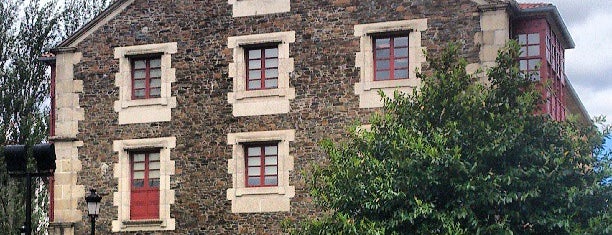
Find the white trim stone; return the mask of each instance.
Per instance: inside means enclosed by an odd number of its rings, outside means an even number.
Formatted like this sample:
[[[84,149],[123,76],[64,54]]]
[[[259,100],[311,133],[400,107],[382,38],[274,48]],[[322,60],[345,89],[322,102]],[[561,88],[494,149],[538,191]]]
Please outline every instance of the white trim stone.
[[[290,57],[290,51],[289,44],[295,42],[295,31],[281,32],[228,37],[228,48],[233,49],[233,62],[229,64],[229,77],[233,77],[233,92],[228,93],[228,102],[233,105],[233,116],[245,116],[264,115],[286,113],[290,112],[290,99],[295,99],[295,89],[290,87],[290,73],[294,71],[294,59]],[[250,91],[246,89],[246,73],[245,50],[243,46],[250,45],[265,44],[267,43],[278,43],[278,88],[273,89],[255,90]]]
[[[66,234],[74,234],[74,224],[80,222],[83,214],[79,202],[85,195],[84,186],[77,184],[79,172],[82,170],[82,163],[79,157],[79,148],[83,146],[83,142],[77,139],[79,122],[84,120],[84,109],[80,107],[79,93],[83,93],[83,80],[75,80],[74,66],[80,62],[82,58],[82,53],[73,51],[69,52],[61,52],[56,55],[56,87],[55,91],[56,103],[55,109],[56,119],[54,124],[56,127],[55,136],[49,137],[55,144],[57,170],[54,173],[54,194],[52,199],[54,202],[54,221],[50,225],[49,230],[53,233],[60,229]]]
[[[409,92],[420,85],[420,81],[416,76],[416,72],[421,70],[422,64],[426,62],[426,58],[424,52],[425,48],[421,46],[421,33],[427,29],[427,19],[415,19],[409,20],[382,22],[377,23],[354,25],[354,36],[360,37],[360,52],[356,52],[356,67],[360,68],[360,82],[355,84],[355,94],[360,96],[359,108],[369,108],[382,107],[383,104],[377,91],[381,90],[388,95],[392,95],[395,90],[402,92]],[[409,32],[409,64],[410,70],[408,79],[381,81],[374,81],[374,67],[372,34],[383,33],[401,32],[402,31]]]
[[[290,154],[289,142],[294,141],[295,137],[295,130],[279,130],[277,131],[245,132],[239,133],[229,133],[227,138],[228,144],[232,146],[232,159],[228,159],[228,173],[232,174],[232,188],[227,190],[227,199],[232,201],[231,209],[232,213],[254,213],[269,212],[290,211],[290,200],[295,194],[295,187],[289,185],[289,176],[294,167],[294,158]],[[245,178],[245,167],[244,144],[256,142],[267,142],[269,141],[278,141],[278,185],[270,187],[246,187]]]
[[[154,44],[141,45],[124,47],[118,47],[114,49],[114,58],[119,60],[119,72],[115,74],[115,84],[119,89],[119,100],[115,101],[114,105],[114,109],[119,115],[118,121],[120,125],[138,123],[163,122],[171,120],[171,109],[177,107],[176,97],[171,97],[171,84],[176,81],[176,70],[172,68],[171,55],[177,53],[177,42]],[[162,72],[161,83],[161,97],[157,98],[132,100],[132,90],[131,65],[130,56],[147,55],[149,54],[161,54],[161,68]]]
[[[170,205],[175,203],[175,191],[170,189],[170,177],[175,174],[175,161],[171,160],[170,155],[171,149],[175,148],[176,144],[176,137],[165,137],[163,138],[140,139],[118,140],[113,141],[113,151],[118,152],[118,163],[114,164],[113,173],[114,178],[118,178],[118,191],[113,193],[113,205],[118,207],[117,219],[112,221],[112,232],[145,231],[164,231],[175,230],[176,223],[174,218],[170,218]],[[129,150],[150,149],[152,148],[159,149],[160,153],[160,196],[159,215],[159,220],[135,221],[130,220],[130,160]]]
[[[228,0],[228,4],[232,5],[232,13],[233,17],[253,16],[277,13],[290,12],[290,0]]]

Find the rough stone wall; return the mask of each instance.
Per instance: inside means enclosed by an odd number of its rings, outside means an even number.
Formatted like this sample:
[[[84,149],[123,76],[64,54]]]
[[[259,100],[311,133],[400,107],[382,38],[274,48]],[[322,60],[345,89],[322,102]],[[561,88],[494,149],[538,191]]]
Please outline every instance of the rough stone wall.
[[[84,168],[79,173],[78,184],[96,188],[105,195],[96,229],[102,234],[110,233],[112,220],[117,217],[117,207],[112,206],[112,192],[117,190],[117,180],[113,178],[112,167],[118,160],[112,148],[113,140],[176,136],[177,144],[170,157],[176,162],[176,173],[171,179],[171,189],[176,190],[176,201],[171,207],[171,214],[176,220],[176,230],[165,234],[279,234],[281,220],[312,217],[321,212],[309,197],[304,178],[300,173],[311,165],[324,161],[325,157],[318,144],[322,139],[343,140],[347,135],[346,128],[356,120],[365,122],[374,109],[359,109],[358,96],[354,94],[354,84],[359,81],[359,71],[355,66],[355,53],[359,51],[359,38],[353,35],[353,26],[358,24],[409,19],[428,18],[428,29],[424,32],[422,43],[430,55],[435,55],[449,42],[463,43],[462,54],[471,64],[478,61],[480,47],[474,44],[474,36],[480,29],[480,18],[475,2],[468,0],[385,0],[291,0],[291,12],[251,17],[233,18],[231,7],[226,0],[137,0],[127,9],[80,43],[76,49],[83,54],[81,62],[75,65],[75,79],[83,80],[84,91],[80,96],[80,105],[85,111],[84,120],[80,122],[78,139],[84,142],[78,154]],[[232,214],[230,209],[231,202],[226,199],[226,190],[232,187],[231,175],[227,173],[227,160],[231,158],[232,150],[226,143],[227,133],[236,132],[281,130],[296,129],[296,139],[291,144],[291,154],[296,158],[290,184],[296,187],[296,196],[291,199],[291,212],[244,214]],[[227,37],[234,36],[295,30],[296,42],[291,45],[291,55],[295,60],[295,70],[290,80],[290,86],[296,89],[296,98],[291,101],[291,112],[286,114],[244,117],[232,117],[232,107],[227,100],[227,93],[232,91],[232,80],[228,75],[228,65],[232,60],[232,51],[227,48]],[[172,110],[172,120],[168,122],[141,124],[118,125],[118,115],[113,109],[113,103],[119,96],[114,77],[118,70],[118,60],[113,58],[113,48],[117,47],[165,42],[178,42],[178,52],[172,56],[172,64],[176,71],[176,81],[172,86],[172,95],[177,97],[178,106]],[[85,234],[89,228],[88,223],[76,223],[76,234]],[[78,207],[86,208],[82,199]],[[88,221],[83,213],[83,221]]]

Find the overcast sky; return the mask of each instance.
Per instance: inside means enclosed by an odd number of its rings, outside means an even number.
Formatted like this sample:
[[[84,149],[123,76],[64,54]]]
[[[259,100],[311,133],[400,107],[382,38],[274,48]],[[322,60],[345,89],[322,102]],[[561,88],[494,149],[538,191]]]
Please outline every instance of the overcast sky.
[[[591,116],[604,115],[608,117],[608,123],[612,123],[612,0],[545,0],[542,2],[548,2],[553,3],[557,7],[571,34],[576,45],[574,49],[566,50],[566,74],[580,97],[587,110]],[[522,0],[519,2],[541,2],[539,1],[528,1]]]

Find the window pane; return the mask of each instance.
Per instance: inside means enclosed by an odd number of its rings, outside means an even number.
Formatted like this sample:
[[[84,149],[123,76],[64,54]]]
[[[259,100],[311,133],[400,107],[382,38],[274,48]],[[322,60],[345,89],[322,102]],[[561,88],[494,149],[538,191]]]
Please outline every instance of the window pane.
[[[265,169],[265,175],[276,175],[277,173],[277,166],[266,166]]]
[[[257,49],[258,50],[251,50],[248,52],[249,56],[249,59],[256,59],[261,58],[261,50]]]
[[[160,157],[160,154],[158,153],[150,153],[149,156],[149,161],[159,161]]]
[[[155,97],[160,97],[161,91],[161,89],[159,88],[152,88],[150,91],[150,96]]]
[[[134,94],[136,98],[137,97],[145,97],[145,90],[135,90]]]
[[[253,80],[254,79],[260,79],[261,77],[261,70],[250,70],[249,73],[249,79]]]
[[[527,61],[525,60],[520,60],[520,70],[524,71],[527,70]]]
[[[134,80],[134,89],[141,89],[146,87],[145,84],[145,80]]]
[[[261,60],[249,60],[249,69],[260,69],[261,67]]]
[[[261,81],[259,80],[252,80],[254,81],[249,81],[248,84],[248,88],[251,89],[260,89],[261,87]]]
[[[389,78],[389,73],[390,75],[389,71],[377,71],[376,74],[376,80],[388,80]]]
[[[389,58],[390,56],[390,50],[388,49],[377,49],[376,52],[376,58],[378,59]]]
[[[394,46],[397,47],[407,47],[408,45],[408,37],[398,37],[394,39]]]
[[[524,46],[520,48],[520,51],[519,56],[522,57],[526,56],[526,54],[527,48]]]
[[[134,154],[134,162],[141,162],[145,161],[145,154]]]
[[[151,170],[149,173],[149,178],[160,178],[160,171],[158,170]]]
[[[266,176],[264,180],[265,180],[264,184],[267,185],[276,185],[278,184],[277,179],[279,177],[275,176]]]
[[[397,68],[407,68],[408,66],[408,58],[404,58],[402,59],[395,59],[394,67]]]
[[[397,57],[407,57],[408,55],[408,48],[396,48],[394,51],[394,56]]]
[[[159,78],[153,78],[155,79],[151,79],[151,82],[150,87],[161,87],[161,79]]]
[[[145,163],[143,162],[139,163],[134,163],[133,168],[133,170],[137,171],[140,170],[144,170],[145,168]]]
[[[376,63],[376,70],[387,70],[391,67],[390,66],[389,60],[377,60]]]
[[[265,149],[265,155],[277,155],[277,146],[266,146]]]
[[[376,48],[389,48],[390,46],[390,39],[388,38],[380,38],[375,40]]]
[[[408,70],[406,69],[403,69],[399,70],[395,70],[394,76],[395,74],[395,79],[403,79],[408,78]]]
[[[525,34],[519,34],[518,36],[518,40],[519,44],[523,45],[527,44],[527,35]]]
[[[261,153],[261,148],[259,147],[249,147],[248,150],[248,156],[259,156]]]
[[[278,57],[278,49],[276,48],[268,48],[270,49],[265,49],[265,57],[269,58],[272,57]]]
[[[259,157],[251,157],[249,158],[248,159],[248,166],[260,166],[261,162],[261,158]]]
[[[249,177],[248,180],[248,186],[259,186],[260,184],[260,178],[258,177]]]
[[[146,68],[146,64],[145,60],[137,60],[135,61],[134,62],[134,69],[142,69]]]
[[[539,44],[540,38],[538,33],[534,33],[536,34],[529,34],[528,37],[528,43],[531,44]]]
[[[265,82],[265,88],[277,88],[278,86],[278,79],[266,79]]]
[[[150,170],[155,170],[160,169],[160,162],[150,162],[149,167]]]
[[[146,75],[144,70],[137,70],[135,71],[134,72],[134,78],[136,79],[140,79],[145,78],[145,74]]]
[[[159,187],[160,183],[160,180],[157,178],[153,179],[150,179],[149,181],[150,183],[149,182],[150,187]]]
[[[266,69],[265,73],[265,77],[267,78],[271,78],[278,77],[278,69]]]
[[[266,59],[265,62],[265,66],[268,68],[274,67],[278,67],[278,59]]]
[[[144,172],[140,171],[142,172],[134,172],[133,177],[133,179],[144,179]]]
[[[265,164],[268,165],[275,165],[279,164],[277,162],[277,157],[275,156],[268,156],[270,157],[265,157]]]
[[[528,51],[528,56],[538,56],[540,53],[539,48],[540,50],[539,45],[535,45],[537,46],[529,46]]]
[[[161,59],[153,59],[152,61],[151,59],[150,66],[152,68],[157,68],[161,67]]]
[[[134,188],[140,188],[144,186],[144,180],[140,179],[141,180],[133,180],[133,184],[132,184]]]
[[[533,60],[529,60],[529,65],[528,69],[531,70],[532,70],[536,69],[537,65],[538,67],[540,63],[540,60],[538,59],[531,59]]]
[[[248,176],[259,176],[260,174],[260,172],[261,168],[259,167],[248,167]]]
[[[151,69],[150,72],[150,77],[161,77],[161,69],[159,68],[157,69]]]

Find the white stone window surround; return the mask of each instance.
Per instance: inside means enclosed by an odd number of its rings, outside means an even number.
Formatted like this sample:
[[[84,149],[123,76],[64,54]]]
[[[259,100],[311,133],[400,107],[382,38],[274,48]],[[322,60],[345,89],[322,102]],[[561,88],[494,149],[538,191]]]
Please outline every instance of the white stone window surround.
[[[252,16],[270,14],[277,13],[290,12],[290,0],[228,0],[228,4],[232,5],[232,13],[233,17]]]
[[[114,49],[114,58],[119,60],[119,72],[115,74],[115,84],[119,89],[119,100],[115,101],[114,105],[114,109],[119,115],[118,121],[120,125],[127,124],[139,123],[162,122],[171,120],[171,109],[177,107],[176,97],[171,97],[171,84],[176,81],[176,70],[171,67],[171,55],[177,53],[177,42],[152,44],[122,47],[118,47]],[[161,56],[161,68],[162,72],[161,81],[161,98],[139,99],[132,99],[132,67],[131,58],[136,57],[148,56]]]
[[[118,191],[113,193],[113,205],[118,207],[117,220],[112,220],[112,232],[118,232],[143,231],[162,231],[175,230],[175,219],[170,217],[170,205],[175,203],[175,191],[170,189],[170,177],[175,174],[175,161],[170,160],[170,152],[176,145],[176,137],[163,137],[161,138],[140,139],[118,140],[113,141],[113,150],[118,153],[118,162],[114,166],[113,172],[114,178],[118,178]],[[160,192],[159,219],[155,220],[130,220],[131,181],[130,180],[130,151],[146,150],[157,149],[160,151],[160,183],[159,188]]]
[[[295,31],[290,31],[286,32],[280,32],[229,37],[228,40],[228,48],[233,49],[233,63],[229,63],[229,77],[233,77],[233,92],[228,93],[228,102],[233,105],[233,116],[244,116],[265,115],[287,113],[290,111],[290,99],[295,99],[295,89],[290,87],[290,73],[294,71],[294,59],[290,57],[290,49],[289,44],[295,42]],[[271,89],[251,90],[247,90],[246,75],[245,47],[260,45],[265,45],[267,44],[278,44],[278,88]]]
[[[411,20],[394,21],[354,25],[354,36],[360,37],[360,51],[356,53],[356,67],[360,68],[360,82],[355,84],[355,94],[360,95],[360,108],[369,108],[382,107],[383,104],[378,94],[378,90],[382,90],[385,94],[391,95],[395,89],[404,92],[408,92],[420,85],[420,80],[416,78],[416,71],[420,71],[423,64],[426,60],[421,43],[422,32],[427,29],[427,19],[415,19]],[[374,66],[373,43],[373,37],[377,35],[392,34],[398,32],[408,32],[409,40],[409,79],[403,79],[380,81],[374,81]]]
[[[232,159],[228,159],[228,173],[232,174],[232,182],[233,188],[227,189],[227,199],[232,201],[231,209],[232,213],[256,213],[269,212],[290,211],[290,198],[294,197],[295,193],[295,187],[289,185],[289,176],[294,167],[294,158],[290,154],[289,142],[294,141],[295,137],[295,130],[278,130],[276,131],[246,132],[238,133],[228,133],[228,145],[232,145]],[[259,142],[278,142],[278,185],[267,187],[246,187],[245,176],[245,145],[249,143],[256,143]]]

